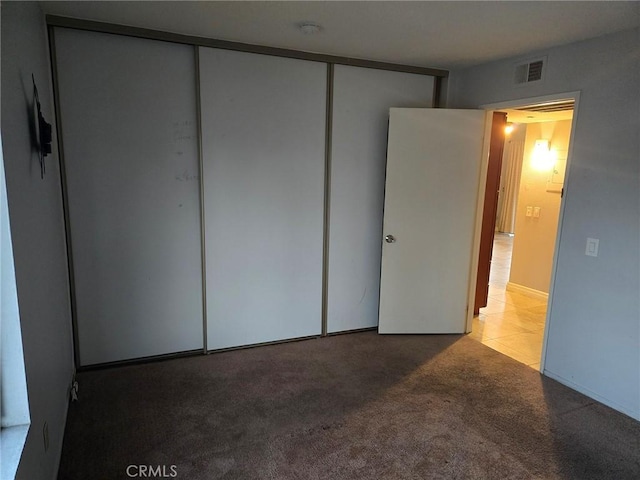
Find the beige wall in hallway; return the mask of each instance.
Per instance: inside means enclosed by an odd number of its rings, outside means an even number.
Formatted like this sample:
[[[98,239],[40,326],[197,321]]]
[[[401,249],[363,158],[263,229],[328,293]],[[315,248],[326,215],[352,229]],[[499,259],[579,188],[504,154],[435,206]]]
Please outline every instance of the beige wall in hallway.
[[[527,125],[522,172],[516,212],[515,231],[510,277],[511,283],[548,293],[551,274],[561,200],[560,193],[548,191],[552,170],[540,170],[535,168],[533,154],[535,141],[541,139],[548,140],[551,152],[566,160],[571,129],[571,119],[554,122],[533,123]],[[527,207],[540,207],[540,214],[539,218],[525,216]]]

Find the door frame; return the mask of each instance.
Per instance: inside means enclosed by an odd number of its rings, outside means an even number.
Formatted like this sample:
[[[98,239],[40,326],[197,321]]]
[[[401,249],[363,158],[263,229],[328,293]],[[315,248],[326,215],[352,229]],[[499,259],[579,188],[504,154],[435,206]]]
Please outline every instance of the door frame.
[[[481,105],[477,108],[487,110],[489,115],[494,111],[502,109],[508,109],[560,100],[573,99],[574,103],[573,113],[566,167],[563,188],[563,193],[560,207],[554,251],[546,315],[540,364],[540,372],[544,374],[545,361],[547,350],[550,321],[553,307],[555,281],[558,267],[558,255],[564,220],[564,214],[567,196],[569,193],[567,187],[571,172],[571,166],[573,158],[573,146],[578,115],[580,91],[572,91],[541,96],[521,98],[512,100]],[[485,141],[485,147],[483,153],[483,161],[481,169],[481,181],[478,199],[478,209],[476,219],[476,229],[473,248],[471,285],[469,297],[469,305],[473,304],[477,279],[478,259],[484,195],[488,162],[488,142]],[[471,333],[473,317],[473,312],[471,308],[468,313],[466,331]]]

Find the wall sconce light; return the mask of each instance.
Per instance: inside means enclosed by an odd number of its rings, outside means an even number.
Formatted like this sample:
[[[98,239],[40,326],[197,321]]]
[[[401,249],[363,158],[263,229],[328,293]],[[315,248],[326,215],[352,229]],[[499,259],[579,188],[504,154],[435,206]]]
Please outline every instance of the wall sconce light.
[[[504,130],[506,136],[510,135],[513,131],[515,127],[514,127],[513,123],[509,123],[511,122],[507,123]]]
[[[555,156],[550,149],[548,140],[541,139],[535,141],[535,143],[531,158],[532,168],[539,171],[550,171],[553,167],[555,163]]]

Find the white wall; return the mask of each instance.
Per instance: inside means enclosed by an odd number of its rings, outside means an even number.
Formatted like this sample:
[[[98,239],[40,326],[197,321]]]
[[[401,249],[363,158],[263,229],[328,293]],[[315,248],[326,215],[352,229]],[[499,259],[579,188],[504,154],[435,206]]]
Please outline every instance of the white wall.
[[[449,88],[449,106],[453,108],[472,108],[485,104],[579,90],[580,94],[575,135],[572,141],[573,156],[567,181],[564,212],[557,264],[558,269],[552,294],[547,353],[544,373],[636,418],[640,418],[640,280],[640,206],[639,202],[640,110],[640,28],[622,32],[523,56],[452,72]],[[548,55],[546,78],[542,84],[516,87],[512,83],[515,61],[540,54]],[[585,256],[586,237],[600,238],[600,249],[598,258]]]
[[[33,96],[31,73],[36,77],[44,117],[52,124],[54,119],[45,23],[43,14],[36,2],[2,2],[2,75],[1,122],[5,170],[24,352],[31,421],[31,427],[16,478],[33,480],[50,479],[56,477],[65,423],[69,385],[73,372],[72,345],[69,294],[59,168],[56,154],[47,157],[47,170],[45,178],[41,180],[37,155],[31,146],[29,118]],[[50,444],[48,451],[44,451],[43,432],[44,421],[48,423]]]

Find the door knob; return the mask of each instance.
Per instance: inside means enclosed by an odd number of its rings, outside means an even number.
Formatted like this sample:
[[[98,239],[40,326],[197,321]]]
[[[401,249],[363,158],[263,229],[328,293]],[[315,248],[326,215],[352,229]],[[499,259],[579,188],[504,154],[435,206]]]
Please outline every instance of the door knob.
[[[392,235],[386,235],[385,237],[385,241],[388,243],[392,243],[396,242],[396,240],[394,236]]]

